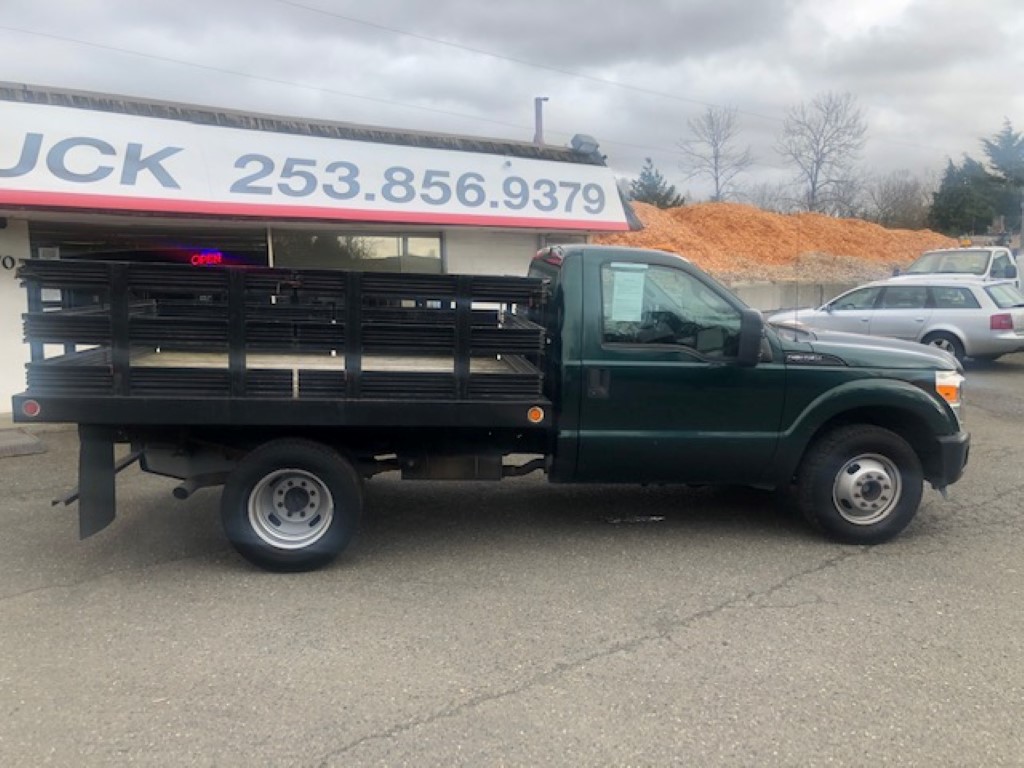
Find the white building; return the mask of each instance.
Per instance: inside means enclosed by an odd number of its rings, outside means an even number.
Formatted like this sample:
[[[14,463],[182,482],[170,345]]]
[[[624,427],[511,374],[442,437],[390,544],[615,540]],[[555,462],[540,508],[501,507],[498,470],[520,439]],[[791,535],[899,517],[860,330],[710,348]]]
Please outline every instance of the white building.
[[[14,276],[18,260],[33,258],[109,258],[187,262],[199,269],[214,263],[399,271],[525,274],[531,256],[546,243],[585,240],[590,233],[640,228],[591,138],[577,135],[570,148],[225,111],[212,107],[137,100],[118,96],[0,83],[0,412],[10,411],[10,396],[24,388],[24,364],[29,360],[20,325],[26,301]]]

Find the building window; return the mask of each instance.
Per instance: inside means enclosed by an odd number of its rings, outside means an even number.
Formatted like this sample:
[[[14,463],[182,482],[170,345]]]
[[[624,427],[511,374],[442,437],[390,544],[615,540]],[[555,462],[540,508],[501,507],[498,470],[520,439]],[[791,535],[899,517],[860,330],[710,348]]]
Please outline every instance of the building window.
[[[128,222],[104,225],[43,220],[29,222],[30,241],[33,257],[46,257],[66,259],[123,260],[138,262],[161,262],[190,264],[202,266],[213,264],[262,266],[267,264],[266,228],[249,225],[229,226],[212,226],[194,223],[184,224],[147,224]]]
[[[443,273],[441,235],[361,235],[333,230],[300,230],[274,229],[271,234],[274,265],[280,267],[332,269],[412,273]]]
[[[539,236],[539,248],[543,248],[556,245],[586,244],[590,241],[586,234],[574,233],[547,233]]]

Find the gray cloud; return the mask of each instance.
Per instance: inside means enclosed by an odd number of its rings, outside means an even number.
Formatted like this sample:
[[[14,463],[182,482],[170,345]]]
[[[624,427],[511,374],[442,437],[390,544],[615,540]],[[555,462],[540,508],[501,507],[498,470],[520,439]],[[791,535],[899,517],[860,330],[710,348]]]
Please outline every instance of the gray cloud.
[[[0,25],[44,34],[0,30],[0,77],[9,80],[273,113],[528,140],[532,136],[533,96],[545,96],[546,136],[554,143],[565,143],[576,131],[596,135],[615,170],[634,176],[647,155],[674,182],[685,187],[677,167],[677,142],[686,135],[686,122],[709,103],[738,107],[744,136],[759,158],[751,180],[784,177],[772,147],[787,108],[824,90],[855,93],[870,125],[864,161],[869,173],[908,168],[920,173],[941,171],[947,156],[979,155],[978,138],[998,131],[1005,116],[1024,128],[1024,15],[1011,0],[982,0],[969,6],[950,0],[763,0],[667,0],[628,4],[604,0],[489,2],[478,0],[379,0],[374,4],[325,0],[296,0],[334,16],[271,0],[182,0],[166,2],[43,0],[6,7]],[[86,45],[46,36],[84,40]],[[411,31],[419,38],[382,28]],[[139,51],[138,57],[111,48]]]

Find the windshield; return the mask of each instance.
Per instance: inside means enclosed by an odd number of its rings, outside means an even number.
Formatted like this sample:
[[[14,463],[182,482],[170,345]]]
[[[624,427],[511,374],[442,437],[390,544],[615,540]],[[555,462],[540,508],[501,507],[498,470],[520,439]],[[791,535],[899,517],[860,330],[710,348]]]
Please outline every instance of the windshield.
[[[1024,295],[1015,286],[1008,284],[997,285],[986,287],[986,291],[999,308],[1006,308],[1018,306],[1024,306]]]
[[[926,252],[907,268],[906,274],[955,273],[964,273],[978,275],[984,275],[987,269],[989,257],[989,252],[981,250],[961,250],[959,251],[944,251]]]

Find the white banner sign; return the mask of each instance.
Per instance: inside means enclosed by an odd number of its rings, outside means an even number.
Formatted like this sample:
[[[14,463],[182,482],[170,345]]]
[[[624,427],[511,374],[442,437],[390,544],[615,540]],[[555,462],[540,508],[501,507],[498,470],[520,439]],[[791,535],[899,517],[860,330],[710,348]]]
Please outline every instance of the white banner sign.
[[[82,208],[243,216],[565,229],[624,230],[629,228],[612,173],[607,167],[536,160],[473,152],[453,151],[199,125],[186,122],[81,109],[0,101],[0,205]]]

